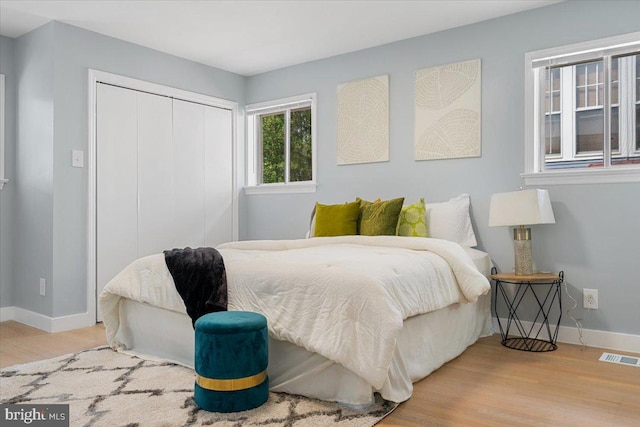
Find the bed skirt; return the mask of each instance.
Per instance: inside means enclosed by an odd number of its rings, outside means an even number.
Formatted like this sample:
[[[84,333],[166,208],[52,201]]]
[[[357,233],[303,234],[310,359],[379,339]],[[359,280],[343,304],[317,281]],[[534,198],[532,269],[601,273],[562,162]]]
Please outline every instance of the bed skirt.
[[[405,401],[412,395],[413,384],[460,354],[480,337],[491,334],[490,295],[484,295],[475,304],[455,304],[443,309],[406,319],[400,335],[385,384],[378,390],[339,364],[291,343],[269,338],[269,365],[267,370],[270,380],[270,390],[303,395],[329,401],[334,401],[353,406],[368,406],[372,401],[374,391],[379,393],[383,398],[396,402]],[[117,333],[116,340],[125,346],[124,352],[148,359],[166,360],[193,368],[194,364],[194,333],[190,318],[186,315],[130,300],[122,300],[120,306],[121,326]]]

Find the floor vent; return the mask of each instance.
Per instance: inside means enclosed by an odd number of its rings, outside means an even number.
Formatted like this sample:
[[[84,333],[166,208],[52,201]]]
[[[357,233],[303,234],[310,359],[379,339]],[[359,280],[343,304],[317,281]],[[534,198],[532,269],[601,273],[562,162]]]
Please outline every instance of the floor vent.
[[[604,352],[599,360],[606,362],[619,364],[631,366],[640,367],[640,358],[636,357],[616,354],[608,353]]]

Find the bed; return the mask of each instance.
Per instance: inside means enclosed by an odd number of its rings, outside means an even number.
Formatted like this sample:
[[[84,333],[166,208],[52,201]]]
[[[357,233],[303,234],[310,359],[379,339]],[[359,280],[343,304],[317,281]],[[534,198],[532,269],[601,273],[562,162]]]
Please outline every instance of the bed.
[[[344,236],[294,240],[233,242],[217,246],[225,261],[230,310],[245,310],[263,313],[269,322],[269,374],[271,390],[303,395],[357,407],[370,405],[376,392],[388,401],[401,402],[412,396],[412,384],[459,355],[480,337],[491,333],[489,282],[490,260],[486,253],[441,239],[388,236]],[[162,254],[136,259],[106,286],[99,299],[109,345],[115,349],[146,358],[170,361],[193,367],[194,337],[192,323],[173,284]]]

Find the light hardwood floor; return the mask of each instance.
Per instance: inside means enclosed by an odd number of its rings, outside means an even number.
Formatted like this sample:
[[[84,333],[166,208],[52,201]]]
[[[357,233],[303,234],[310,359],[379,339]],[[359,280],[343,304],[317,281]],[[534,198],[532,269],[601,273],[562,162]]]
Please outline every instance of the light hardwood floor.
[[[0,322],[0,368],[40,360],[51,358],[107,344],[103,324],[98,324],[92,327],[57,333],[49,333],[12,321]]]
[[[640,368],[613,364],[597,361],[604,349],[577,346],[560,343],[558,350],[546,353],[529,353],[508,349],[500,345],[498,335],[480,340],[459,357],[448,363],[415,385],[413,397],[402,404],[378,425],[386,427],[397,426],[538,426],[640,426]],[[57,356],[105,344],[103,325],[66,332],[51,334],[14,322],[2,322],[0,326],[0,366],[4,367]]]

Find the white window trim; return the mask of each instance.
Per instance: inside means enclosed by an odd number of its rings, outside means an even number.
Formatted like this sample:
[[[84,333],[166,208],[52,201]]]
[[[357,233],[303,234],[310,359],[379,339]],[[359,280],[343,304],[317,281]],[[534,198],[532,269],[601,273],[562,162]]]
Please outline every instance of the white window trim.
[[[315,193],[317,186],[317,132],[316,93],[310,93],[302,95],[296,96],[270,101],[251,104],[246,106],[247,127],[246,131],[247,139],[247,160],[246,167],[248,183],[256,183],[258,166],[257,161],[255,138],[254,139],[255,132],[252,116],[257,113],[266,113],[270,111],[279,111],[286,107],[288,108],[295,107],[295,104],[311,102],[312,162],[312,180],[301,182],[276,183],[248,185],[244,187],[245,194],[250,195],[262,194]]]
[[[251,186],[244,186],[245,194],[249,195],[262,194],[275,194],[298,193],[314,193],[318,185],[314,182],[302,182],[304,183],[295,182],[293,183],[284,183],[262,184]]]
[[[560,57],[574,53],[582,52],[586,55],[611,46],[623,46],[640,45],[640,32],[635,32],[618,36],[597,40],[525,53],[525,88],[524,159],[525,170],[521,175],[526,186],[565,184],[619,183],[626,182],[640,182],[640,167],[616,166],[602,169],[542,170],[541,164],[544,158],[544,144],[536,151],[536,143],[541,131],[536,121],[536,117],[541,109],[539,100],[534,91],[534,82],[540,79],[539,68],[533,68],[532,64],[547,58]]]
[[[2,190],[4,186],[10,180],[5,177],[5,134],[6,130],[5,125],[5,98],[6,94],[5,85],[5,75],[0,73],[0,190]]]

